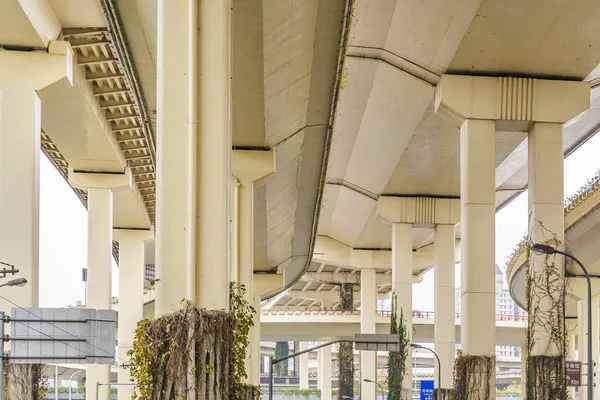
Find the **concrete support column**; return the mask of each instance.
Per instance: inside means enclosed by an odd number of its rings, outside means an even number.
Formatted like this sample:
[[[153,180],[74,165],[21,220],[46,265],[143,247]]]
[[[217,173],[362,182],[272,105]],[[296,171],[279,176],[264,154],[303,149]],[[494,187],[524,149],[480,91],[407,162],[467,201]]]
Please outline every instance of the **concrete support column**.
[[[393,223],[392,228],[392,293],[397,296],[398,315],[400,316],[400,310],[403,310],[404,317],[408,333],[412,341],[412,288],[413,252],[412,225],[403,223]],[[411,398],[412,388],[412,351],[408,351],[406,362],[406,371],[403,380],[403,390],[407,392],[408,398]]]
[[[156,242],[156,276],[162,280],[156,286],[155,314],[159,316],[180,308],[182,297],[195,302],[196,247],[195,238],[196,177],[197,103],[197,12],[185,1],[158,0],[157,13],[158,34],[157,39],[157,115],[156,128],[157,163]]]
[[[527,378],[527,360],[528,356],[527,343],[524,343],[521,347],[521,396],[524,400],[526,398]]]
[[[88,194],[88,232],[87,269],[88,285],[86,307],[106,310],[111,309],[112,262],[113,224],[113,190],[119,190],[131,188],[132,182],[131,170],[127,169],[123,174],[109,173],[90,173],[76,172],[69,168],[69,181],[73,187],[86,190]],[[96,383],[110,383],[110,368],[113,363],[107,360],[105,364],[87,364],[86,369],[86,398],[95,398]],[[110,400],[110,386],[101,386],[99,393],[99,400]]]
[[[88,285],[86,306],[90,308],[103,309],[111,309],[112,260],[113,196],[111,189],[101,188],[89,188],[88,193],[88,277],[87,285]],[[111,362],[107,361],[106,364],[88,364],[86,368],[86,398],[95,398],[96,382],[109,383]],[[99,399],[104,400],[110,399],[110,386],[100,386]]]
[[[253,280],[254,270],[254,222],[253,218],[254,212],[254,200],[253,183],[258,180],[274,172],[275,168],[274,151],[254,151],[234,150],[233,155],[233,172],[235,177],[233,202],[232,257],[232,275],[231,280],[245,286],[245,299],[254,306],[257,311],[254,327],[251,328],[249,336],[250,345],[246,356],[246,368],[249,383],[256,386],[260,386],[260,297],[261,293],[254,293],[254,284]]]
[[[531,242],[548,244],[562,250],[564,246],[564,190],[563,186],[564,156],[562,134],[562,124],[535,123],[529,133],[528,138],[529,154],[528,158],[529,174],[529,233]],[[533,334],[533,345],[530,351],[532,356],[558,356],[563,354],[562,341],[564,333],[562,320],[563,316],[558,307],[564,290],[564,257],[557,255],[541,255],[531,251],[530,258],[530,296],[532,305],[529,316],[529,329]],[[549,267],[553,269],[550,283],[547,278]]]
[[[63,78],[71,80],[73,55],[67,42],[51,42],[48,52],[30,52],[1,50],[0,56],[0,222],[0,261],[15,265],[19,271],[19,277],[27,278],[28,284],[24,287],[3,287],[3,295],[23,307],[36,307],[38,303],[39,281],[39,170],[41,119],[41,103],[38,91]],[[9,314],[13,305],[0,299],[0,310]]]
[[[320,383],[319,387],[321,390],[321,400],[332,400],[332,387],[331,383],[332,379],[331,362],[331,346],[327,346],[318,350],[319,365],[318,376],[318,380]]]
[[[460,129],[461,187],[461,253],[462,257],[461,312],[461,341],[462,349],[465,354],[481,356],[495,356],[495,198],[495,122],[486,120],[466,120]]]
[[[231,5],[229,0],[223,1],[200,0],[198,4],[198,36],[199,54],[198,65],[199,69],[198,82],[198,119],[197,162],[196,230],[197,234],[196,263],[198,270],[196,278],[196,298],[199,306],[209,309],[228,309],[228,285],[230,274],[229,245],[230,229],[229,231],[231,168],[231,67],[230,63],[231,43]]]
[[[362,269],[361,274],[361,333],[367,333],[371,334],[376,333],[376,317],[377,297],[376,274],[375,269]],[[377,352],[371,351],[361,351],[361,380],[368,379],[376,382],[377,356]],[[361,381],[361,399],[366,400],[376,400],[376,387],[372,384],[365,384]]]
[[[309,389],[309,353],[305,353],[300,356],[300,360],[299,383],[299,389]],[[308,349],[308,342],[300,342],[300,351],[304,351],[304,350]]]
[[[454,251],[455,238],[453,225],[436,225],[434,232],[434,261],[435,273],[434,277],[435,283],[435,320],[434,333],[435,351],[439,356],[442,369],[441,374],[441,386],[438,382],[437,364],[435,373],[436,387],[449,389],[453,386],[453,370],[455,355],[455,277]]]
[[[153,230],[114,229],[114,239],[119,241],[119,303],[118,326],[118,359],[128,360],[127,352],[132,349],[137,324],[143,317],[143,297],[145,277],[145,250],[144,242],[153,238]],[[131,400],[135,390],[133,386],[121,386],[117,387],[118,395],[118,400]],[[118,383],[130,383],[129,368],[118,368]]]

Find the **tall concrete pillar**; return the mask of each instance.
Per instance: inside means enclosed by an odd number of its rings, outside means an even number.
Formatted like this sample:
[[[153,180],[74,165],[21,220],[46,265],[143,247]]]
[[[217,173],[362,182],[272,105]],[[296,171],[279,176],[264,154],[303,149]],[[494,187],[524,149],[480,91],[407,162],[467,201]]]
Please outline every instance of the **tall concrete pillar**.
[[[210,309],[227,309],[229,288],[229,230],[231,170],[231,67],[230,63],[231,43],[231,1],[199,0],[198,13],[199,75],[198,112],[197,168],[196,225],[197,238],[196,264],[199,272],[196,277],[196,297],[199,306]]]
[[[398,299],[398,307],[403,309],[407,328],[410,336],[412,336],[412,295],[413,249],[412,225],[416,224],[429,226],[444,225],[454,226],[459,220],[459,203],[457,199],[444,199],[425,197],[387,197],[383,196],[379,198],[377,211],[378,215],[392,224],[392,288]],[[407,368],[406,374],[403,381],[404,395],[410,399],[412,391],[412,368]],[[452,245],[443,245],[440,255],[444,255],[450,252],[448,248],[453,249]],[[406,365],[412,365],[412,355],[410,351],[406,361]],[[453,255],[449,261],[445,259],[444,264],[453,263]],[[454,324],[454,310],[452,310],[452,324]],[[452,290],[452,300],[455,293]]]
[[[460,130],[461,186],[461,255],[462,259],[461,310],[461,340],[462,350],[467,354],[481,356],[495,356],[495,178],[495,122],[486,120],[466,120]]]
[[[527,343],[524,343],[521,347],[521,396],[524,400],[526,398],[527,386],[527,360],[528,356]]]
[[[127,168],[123,174],[109,173],[88,173],[76,172],[69,169],[69,181],[73,187],[86,190],[88,194],[88,239],[87,270],[88,286],[86,306],[90,308],[107,310],[111,309],[112,291],[112,266],[113,218],[113,190],[120,190],[131,188],[132,182],[131,171]],[[110,383],[110,368],[113,363],[107,360],[105,364],[91,364],[86,366],[86,398],[95,398],[96,383]],[[110,386],[101,386],[99,393],[99,400],[110,400]]]
[[[453,386],[453,370],[455,354],[455,263],[454,248],[455,244],[454,225],[435,225],[434,240],[435,294],[434,298],[435,304],[435,320],[434,333],[435,351],[439,356],[442,369],[441,383],[437,383],[438,378],[437,365],[436,372],[434,376],[438,387],[449,389]]]
[[[228,309],[230,269],[229,228],[231,131],[230,126],[230,17],[231,9],[229,1],[174,2],[162,0],[158,2],[157,23],[159,27],[157,85],[157,215],[156,268],[161,280],[156,293],[156,314],[160,315],[179,308],[183,296],[200,306],[209,309]]]
[[[494,355],[494,231],[495,185],[494,140],[496,120],[503,125],[503,130],[515,126],[517,131],[534,122],[529,138],[529,158],[530,240],[545,242],[549,240],[548,234],[562,243],[563,228],[562,165],[562,141],[558,140],[561,125],[590,107],[590,83],[508,77],[484,77],[443,75],[436,89],[435,100],[436,113],[461,128],[461,195],[462,215],[461,219],[462,239],[462,321],[461,338],[463,351],[472,355]],[[529,280],[533,302],[529,311],[529,331],[534,339],[529,345],[529,362],[535,362],[536,356],[564,356],[565,348],[548,334],[548,327],[560,329],[556,337],[562,338],[562,314],[555,305],[557,296],[563,292],[563,271],[561,257],[548,257],[556,271],[550,285],[551,296],[543,295],[548,286],[543,283],[546,257],[531,254]],[[493,393],[480,393],[484,397],[491,397]],[[549,228],[544,232],[538,222]],[[508,124],[499,121],[516,121]]]
[[[331,369],[332,365],[331,360],[331,346],[327,346],[318,350],[319,366],[318,375],[318,379],[320,383],[321,395],[321,400],[332,400],[332,387],[331,383],[332,379],[332,373]]]
[[[275,160],[273,151],[258,151],[237,150],[233,151],[233,172],[236,180],[234,190],[232,246],[232,275],[231,280],[245,286],[245,299],[255,307],[257,311],[254,326],[250,329],[249,339],[250,343],[246,359],[246,368],[249,383],[256,386],[260,386],[260,297],[261,293],[254,293],[254,284],[253,280],[254,270],[254,222],[253,218],[254,212],[254,197],[253,186],[254,182],[274,172],[275,168],[274,164]]]
[[[119,241],[119,302],[118,325],[118,358],[126,361],[129,357],[126,353],[132,349],[135,335],[135,330],[139,321],[143,319],[143,298],[145,278],[145,241],[153,239],[153,230],[129,229],[114,229],[113,234],[115,240]],[[134,393],[134,386],[118,386],[118,400],[130,400]],[[118,383],[130,383],[130,377],[129,368],[118,368]]]
[[[564,190],[563,186],[564,156],[562,134],[562,124],[535,123],[529,133],[528,138],[529,154],[528,158],[529,174],[529,230],[530,240],[534,243],[544,243],[560,249],[564,248]],[[531,251],[530,258],[530,296],[532,305],[529,316],[529,329],[533,334],[533,345],[530,351],[531,356],[559,356],[563,354],[563,341],[564,333],[562,320],[564,316],[557,304],[561,304],[564,290],[564,257],[557,255],[541,255]],[[548,268],[552,268],[551,281],[548,281]]]
[[[305,353],[300,356],[300,362],[299,385],[299,389],[309,389],[309,353]],[[308,342],[300,342],[300,351],[304,351],[304,350],[308,349]]]
[[[392,228],[392,293],[397,296],[398,316],[402,309],[404,317],[407,331],[412,341],[412,286],[413,254],[412,225],[403,223],[393,223]],[[403,380],[403,389],[406,393],[407,398],[411,398],[412,388],[412,351],[408,351],[406,362],[407,367]]]
[[[3,287],[3,295],[23,307],[36,307],[38,303],[39,281],[39,171],[41,116],[41,103],[38,91],[61,79],[72,79],[72,68],[73,56],[69,45],[65,42],[51,42],[47,52],[29,52],[4,50],[0,52],[0,219],[0,261],[15,265],[19,271],[19,277],[27,278],[28,284],[24,287]],[[8,314],[13,305],[0,299],[0,309]]]
[[[376,274],[375,269],[362,269],[361,274],[361,333],[367,333],[371,334],[376,333],[376,317],[377,297]],[[377,353],[372,351],[361,351],[361,379],[369,379],[376,382],[377,357]],[[361,399],[368,400],[376,400],[376,389],[371,385],[367,385],[361,384]]]
[[[156,136],[157,152],[156,163],[157,172],[156,189],[157,193],[156,212],[156,274],[161,280],[156,286],[155,314],[159,316],[180,308],[182,297],[195,302],[196,257],[195,250],[196,179],[197,101],[197,16],[189,2],[159,0],[157,11],[158,34],[157,39],[157,107]]]

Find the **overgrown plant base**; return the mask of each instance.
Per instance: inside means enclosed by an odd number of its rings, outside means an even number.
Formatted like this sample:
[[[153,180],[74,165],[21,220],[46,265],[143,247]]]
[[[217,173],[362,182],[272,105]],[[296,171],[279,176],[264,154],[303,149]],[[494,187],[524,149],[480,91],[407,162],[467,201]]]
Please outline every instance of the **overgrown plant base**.
[[[455,391],[454,389],[435,389],[433,393],[433,399],[436,400],[455,400],[456,396]]]
[[[566,382],[565,360],[563,356],[529,356],[527,362],[527,400],[565,400],[569,398]]]
[[[243,382],[247,377],[245,369],[245,361],[249,329],[252,325],[254,310],[243,298],[245,287],[232,285],[230,289],[230,312],[195,308],[190,302],[183,302],[184,308],[178,311],[153,320],[147,319],[140,321],[136,330],[133,348],[127,353],[130,357],[130,372],[136,387],[133,399],[142,400],[245,400],[256,399],[259,392],[257,388],[248,387]]]
[[[260,400],[260,396],[261,392],[260,393],[260,388],[255,386],[249,385],[245,385],[244,388],[243,400]]]
[[[4,400],[45,400],[48,387],[47,382],[42,375],[42,365],[38,364],[14,364],[4,361],[5,383]]]
[[[456,400],[487,400],[494,399],[496,390],[495,385],[495,357],[489,356],[464,355],[460,354],[456,359],[455,364],[455,382]]]

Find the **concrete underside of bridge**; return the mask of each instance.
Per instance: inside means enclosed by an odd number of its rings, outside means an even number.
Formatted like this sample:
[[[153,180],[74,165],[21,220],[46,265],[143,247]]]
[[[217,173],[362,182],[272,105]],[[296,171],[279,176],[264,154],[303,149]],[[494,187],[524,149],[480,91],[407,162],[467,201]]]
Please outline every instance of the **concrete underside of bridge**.
[[[323,340],[357,332],[384,332],[388,326],[376,318],[377,301],[396,293],[400,308],[412,312],[412,287],[429,269],[436,269],[434,324],[415,324],[415,340],[434,341],[445,366],[453,364],[455,343],[474,356],[492,355],[496,344],[522,345],[522,330],[495,325],[494,213],[529,187],[532,239],[544,238],[539,222],[600,275],[597,205],[586,196],[576,213],[569,209],[563,221],[563,158],[595,134],[600,124],[600,26],[598,1],[567,2],[490,0],[413,1],[387,0],[228,0],[224,1],[110,0],[3,0],[0,17],[0,252],[32,282],[26,290],[7,289],[7,295],[25,306],[37,306],[39,211],[39,149],[43,148],[88,208],[89,306],[110,308],[111,255],[119,252],[122,289],[132,291],[120,299],[120,318],[138,320],[144,313],[145,265],[156,265],[155,313],[159,315],[177,308],[184,297],[207,309],[228,308],[228,284],[232,280],[247,286],[246,299],[257,308],[274,309],[290,307],[336,308],[340,284],[351,284],[361,316],[347,324],[261,323],[257,316],[247,362],[251,383],[258,383],[259,339]],[[524,260],[508,274],[513,296],[524,307]],[[460,327],[455,327],[454,266],[460,262],[463,315]],[[361,376],[375,379],[376,357],[364,353]],[[131,345],[133,324],[122,321],[128,332],[118,335],[121,354]],[[88,382],[110,379],[107,366],[91,367]],[[557,355],[559,350],[542,335],[537,340],[550,354],[531,349],[531,355]],[[566,316],[575,316],[578,294],[568,295]],[[374,400],[375,387],[362,387],[361,399]],[[443,368],[442,387],[452,384],[451,368]],[[556,261],[559,286],[563,283],[562,260]],[[541,273],[539,258],[532,258],[534,275]],[[534,313],[529,326],[542,326]],[[120,391],[122,400],[132,392]]]

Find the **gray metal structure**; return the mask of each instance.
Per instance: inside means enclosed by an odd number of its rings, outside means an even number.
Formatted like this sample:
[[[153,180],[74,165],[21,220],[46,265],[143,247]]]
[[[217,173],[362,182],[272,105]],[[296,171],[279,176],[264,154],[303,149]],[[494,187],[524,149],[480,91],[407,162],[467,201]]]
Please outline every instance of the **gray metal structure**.
[[[10,321],[11,335],[9,339],[11,343],[11,349],[9,359],[11,363],[30,364],[58,363],[71,364],[114,364],[116,357],[116,327],[117,315],[115,311],[78,308],[12,308]]]

